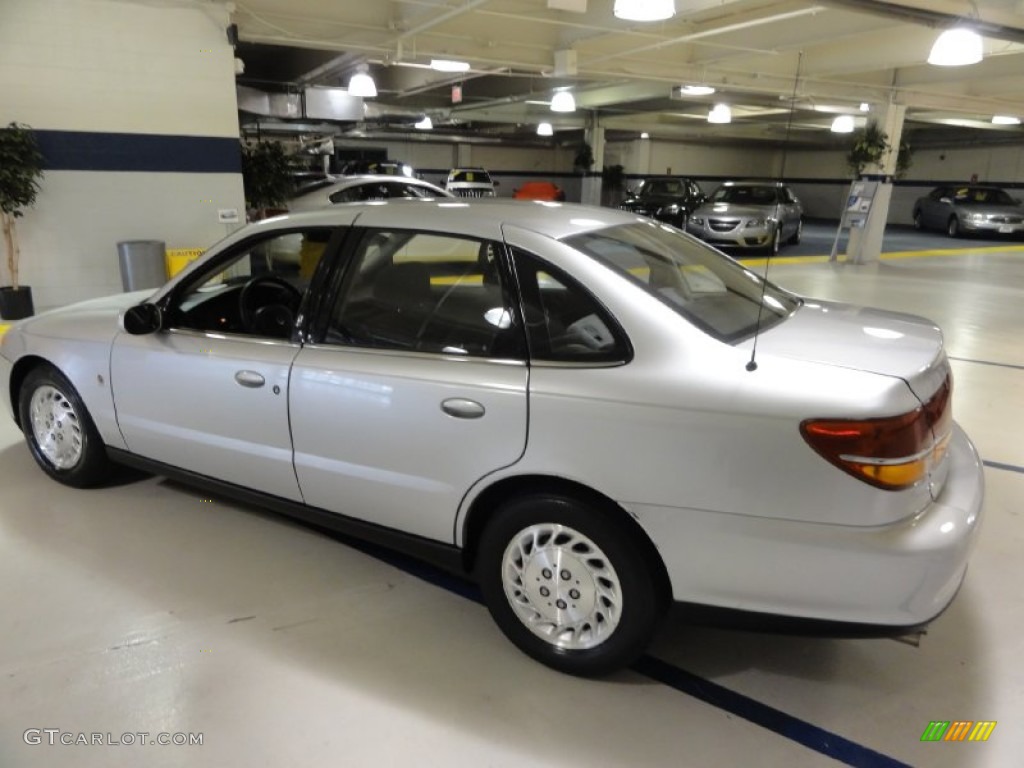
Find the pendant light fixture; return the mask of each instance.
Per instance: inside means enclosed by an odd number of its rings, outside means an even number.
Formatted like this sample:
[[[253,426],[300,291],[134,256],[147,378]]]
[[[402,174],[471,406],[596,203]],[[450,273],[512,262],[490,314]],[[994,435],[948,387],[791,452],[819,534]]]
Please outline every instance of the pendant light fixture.
[[[355,96],[365,98],[372,98],[377,96],[377,89],[373,79],[366,70],[362,70],[352,75],[348,87],[348,92],[351,96]]]
[[[721,124],[726,124],[731,123],[732,119],[731,110],[729,106],[723,103],[718,103],[709,112],[707,119],[708,123]]]
[[[555,92],[552,98],[550,106],[551,111],[565,113],[574,112],[576,108],[575,100],[571,92],[566,90]]]
[[[983,57],[983,47],[982,38],[974,31],[964,26],[943,31],[936,40],[927,59],[929,64],[937,66],[962,66],[975,64],[981,61]]]
[[[646,22],[664,20],[675,16],[675,7],[674,0],[615,0],[613,8],[614,17],[624,20]]]

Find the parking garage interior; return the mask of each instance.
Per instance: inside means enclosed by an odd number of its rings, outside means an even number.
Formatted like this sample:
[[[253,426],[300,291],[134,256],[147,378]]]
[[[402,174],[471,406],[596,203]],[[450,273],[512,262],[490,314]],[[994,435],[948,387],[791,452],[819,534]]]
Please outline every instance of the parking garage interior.
[[[616,17],[613,0],[397,0],[374,3],[267,0],[5,0],[0,5],[0,122],[31,125],[46,159],[38,200],[18,221],[21,282],[31,286],[37,313],[124,290],[116,244],[156,239],[169,251],[200,252],[245,224],[240,143],[281,142],[306,178],[337,173],[352,159],[394,160],[439,185],[453,168],[486,168],[504,199],[527,181],[553,181],[571,203],[615,208],[641,180],[691,178],[706,194],[735,179],[785,183],[803,205],[804,236],[778,253],[729,253],[794,293],[925,316],[942,329],[955,380],[954,413],[975,442],[986,471],[985,524],[958,599],[923,633],[896,638],[837,637],[766,626],[724,627],[677,606],[666,619],[648,652],[629,669],[595,681],[558,674],[520,654],[490,621],[475,585],[382,547],[334,535],[162,477],[126,472],[108,486],[81,492],[55,484],[38,471],[14,421],[0,418],[0,571],[5,629],[0,634],[0,763],[13,766],[260,765],[523,765],[1004,766],[1018,764],[1024,740],[1014,718],[1024,712],[1019,633],[1024,453],[1016,430],[1023,427],[1024,240],[1013,232],[956,233],[914,227],[918,201],[936,188],[987,185],[1024,198],[1024,4],[1018,0],[675,0],[670,18],[642,22]],[[981,35],[981,60],[960,67],[928,63],[940,34],[964,27]],[[851,146],[869,125],[885,131],[888,150],[868,167],[850,168]],[[935,722],[997,723],[984,742],[926,739]],[[144,745],[137,733],[202,734],[201,744]],[[47,731],[104,735],[103,744],[47,743]],[[864,181],[878,190],[868,211],[850,207]],[[377,95],[352,96],[352,77],[370,75]],[[573,95],[574,111],[551,111],[560,93]],[[459,72],[431,66],[438,59],[466,63]]]

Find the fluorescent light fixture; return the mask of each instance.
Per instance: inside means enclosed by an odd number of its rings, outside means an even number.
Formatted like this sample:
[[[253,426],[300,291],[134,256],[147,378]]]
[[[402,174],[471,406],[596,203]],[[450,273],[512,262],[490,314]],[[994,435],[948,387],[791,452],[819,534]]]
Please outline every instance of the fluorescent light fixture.
[[[453,73],[464,72],[470,70],[470,64],[464,61],[441,59],[432,59],[430,64],[431,68],[437,71]]]
[[[1000,125],[1008,125],[1013,126],[1021,124],[1021,119],[1015,116],[997,115],[992,117],[991,124]]]
[[[538,124],[536,132],[540,136],[553,136],[553,127],[551,123],[547,122],[542,122]]]
[[[650,136],[648,132],[642,132],[640,136],[640,139],[645,140],[650,138]]]
[[[674,0],[615,0],[613,8],[614,17],[625,20],[646,22],[664,20],[670,18],[675,15],[675,9]]]
[[[722,124],[731,123],[732,119],[731,109],[727,104],[719,103],[714,106],[710,111],[707,119],[709,123]]]
[[[833,121],[831,127],[831,131],[835,133],[852,133],[854,130],[854,118],[850,115],[838,115]]]
[[[866,102],[862,102],[859,107],[861,112],[869,112],[871,108],[869,103]]]
[[[414,124],[414,128],[421,130],[430,130],[434,127],[431,119],[428,114],[420,120]]]
[[[983,47],[982,38],[971,29],[961,27],[946,30],[939,35],[934,44],[927,60],[929,64],[940,66],[962,66],[975,64],[981,61],[983,57]]]
[[[368,98],[372,98],[377,96],[377,89],[373,79],[367,72],[358,72],[351,77],[348,87],[348,93],[353,96]]]
[[[714,94],[716,90],[715,88],[707,85],[691,85],[683,85],[679,86],[679,93],[683,96],[702,96]]]
[[[550,106],[551,111],[556,112],[574,112],[576,108],[575,100],[571,92],[567,91],[557,91],[553,97]]]

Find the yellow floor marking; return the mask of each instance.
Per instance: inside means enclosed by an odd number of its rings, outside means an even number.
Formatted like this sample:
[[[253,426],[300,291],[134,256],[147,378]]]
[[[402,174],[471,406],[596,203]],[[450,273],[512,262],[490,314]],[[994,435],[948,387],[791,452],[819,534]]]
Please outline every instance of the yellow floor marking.
[[[1024,246],[997,246],[974,248],[950,249],[937,249],[913,251],[888,252],[881,254],[881,260],[892,260],[929,257],[958,256],[964,256],[1011,252],[1024,252]],[[772,265],[827,263],[829,256],[809,256],[805,257],[790,256],[771,258]],[[764,266],[770,260],[764,257],[756,258],[737,257],[745,266]],[[845,256],[841,254],[837,263],[847,263]]]

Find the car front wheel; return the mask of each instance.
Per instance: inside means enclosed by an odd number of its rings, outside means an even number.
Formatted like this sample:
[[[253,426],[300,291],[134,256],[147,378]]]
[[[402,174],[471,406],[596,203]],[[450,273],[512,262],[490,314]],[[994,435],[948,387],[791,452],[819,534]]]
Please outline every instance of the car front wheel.
[[[949,237],[954,238],[959,237],[961,233],[960,223],[957,217],[954,216],[949,219],[947,227],[947,233]]]
[[[925,227],[924,226],[923,217],[921,211],[915,211],[913,216],[913,220],[914,228],[919,231],[923,231]]]
[[[110,466],[103,443],[77,391],[62,373],[50,365],[42,365],[30,371],[21,386],[19,398],[19,413],[21,426],[34,459],[46,473],[63,484],[75,487],[87,487],[95,485],[107,477]]]
[[[794,245],[800,244],[802,237],[802,219],[798,221],[796,229],[794,233],[790,238],[788,242]]]
[[[630,524],[619,517],[619,510],[557,494],[539,494],[515,498],[500,507],[481,537],[476,575],[492,616],[509,639],[528,655],[559,671],[582,676],[605,675],[630,663],[645,650],[664,611],[666,602],[659,578]]]

